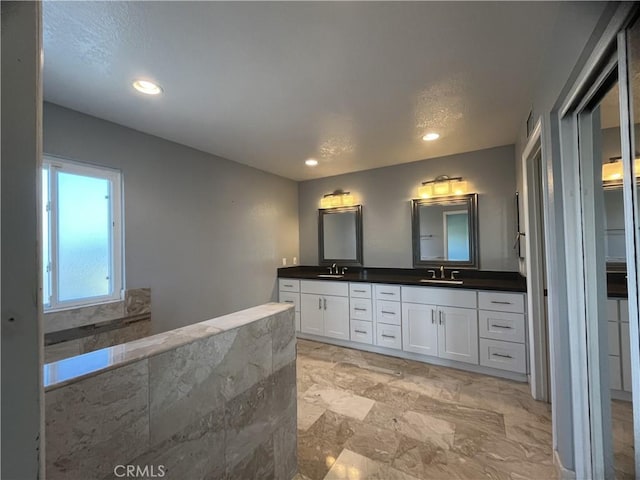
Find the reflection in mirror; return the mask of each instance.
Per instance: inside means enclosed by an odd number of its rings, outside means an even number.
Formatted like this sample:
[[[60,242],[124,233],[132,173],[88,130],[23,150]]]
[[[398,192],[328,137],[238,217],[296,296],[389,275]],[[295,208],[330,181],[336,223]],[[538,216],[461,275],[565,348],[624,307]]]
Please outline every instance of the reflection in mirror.
[[[430,199],[418,199],[412,201],[412,222],[414,267],[445,266],[468,268],[478,268],[477,247],[477,193],[468,195]]]
[[[362,265],[362,205],[358,206],[323,209],[319,209],[319,223],[318,227],[319,237],[319,264],[325,264],[340,263],[340,265]]]

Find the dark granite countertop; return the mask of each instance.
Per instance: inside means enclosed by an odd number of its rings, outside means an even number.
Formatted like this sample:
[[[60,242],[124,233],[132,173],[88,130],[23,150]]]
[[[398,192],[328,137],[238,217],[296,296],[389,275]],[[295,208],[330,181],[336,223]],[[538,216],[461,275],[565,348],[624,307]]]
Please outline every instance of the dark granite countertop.
[[[388,268],[349,267],[342,278],[322,278],[317,275],[328,273],[328,266],[297,266],[278,268],[278,278],[292,278],[317,280],[395,284],[450,288],[509,291],[514,292],[526,292],[526,279],[517,272],[460,270],[455,278],[463,280],[463,284],[444,284],[424,283],[419,280],[431,278],[426,268],[412,269]],[[447,268],[446,273],[446,278],[450,278],[450,272],[457,269]]]
[[[607,296],[614,298],[627,298],[628,296],[626,272],[607,272]]]

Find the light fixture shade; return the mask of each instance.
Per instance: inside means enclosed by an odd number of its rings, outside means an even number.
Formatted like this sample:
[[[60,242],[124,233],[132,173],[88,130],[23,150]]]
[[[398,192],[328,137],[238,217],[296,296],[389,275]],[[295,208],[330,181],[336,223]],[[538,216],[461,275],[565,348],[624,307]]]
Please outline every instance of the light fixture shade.
[[[342,206],[352,206],[354,203],[354,196],[349,193],[346,193],[342,195]]]
[[[332,208],[344,206],[351,206],[355,204],[354,196],[349,192],[345,192],[340,190],[336,190],[336,191],[330,194],[326,194],[321,200],[320,204],[321,208]]]
[[[462,177],[451,178],[447,176],[440,176],[433,180],[425,182],[418,188],[418,196],[421,198],[429,198],[441,196],[462,195],[466,194],[468,190],[468,183],[460,178]]]
[[[623,168],[621,159],[616,161],[603,164],[602,169],[602,180],[606,182],[607,181],[613,181],[622,180],[623,176]]]
[[[425,184],[427,185],[422,185],[418,190],[418,194],[420,198],[429,198],[433,197],[433,184]]]
[[[619,157],[613,161],[603,164],[602,169],[602,178],[603,182],[621,182],[623,178],[623,166],[622,161]],[[640,177],[640,157],[634,160],[634,173],[636,178]]]
[[[455,195],[462,195],[466,194],[468,190],[468,186],[467,181],[459,180],[451,182],[451,193]]]
[[[330,208],[331,206],[331,202],[332,198],[326,196],[321,199],[321,208]]]
[[[449,195],[451,192],[451,184],[449,180],[441,182],[437,182],[433,184],[433,188],[434,196],[442,196]]]

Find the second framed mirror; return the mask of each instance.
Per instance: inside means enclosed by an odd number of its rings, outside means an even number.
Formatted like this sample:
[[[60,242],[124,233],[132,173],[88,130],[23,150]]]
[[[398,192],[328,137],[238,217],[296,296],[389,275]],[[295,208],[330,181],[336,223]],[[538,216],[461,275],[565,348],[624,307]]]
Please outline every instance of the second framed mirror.
[[[478,248],[478,230],[477,193],[457,196],[422,199],[416,199],[412,201],[412,229],[413,261],[414,267],[437,267],[441,266],[471,269],[479,269]]]

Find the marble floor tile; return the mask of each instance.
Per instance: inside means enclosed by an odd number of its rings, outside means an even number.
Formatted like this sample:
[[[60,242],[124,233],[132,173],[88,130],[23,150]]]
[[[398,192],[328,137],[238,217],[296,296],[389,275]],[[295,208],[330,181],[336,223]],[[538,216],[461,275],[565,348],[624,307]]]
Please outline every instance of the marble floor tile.
[[[379,383],[361,392],[361,395],[365,397],[390,406],[399,410],[403,411],[411,409],[415,402],[419,396],[417,392],[408,391],[394,387],[388,384]]]
[[[389,466],[375,461],[348,449],[344,449],[326,476],[324,480],[417,480],[416,478],[395,469]]]
[[[303,399],[299,399],[298,402],[297,426],[298,430],[306,431],[310,427],[326,412],[327,408],[310,403]]]
[[[352,423],[353,419],[335,413],[327,410],[307,431],[298,431],[298,472],[314,480],[321,480],[333,465],[343,449],[345,444],[354,434]]]
[[[319,385],[314,385],[305,392],[303,399],[309,403],[326,408],[334,412],[361,420],[366,417],[375,402],[371,399],[359,396],[346,391]]]
[[[352,479],[363,480],[468,479],[517,480],[556,479],[556,474],[552,459],[552,430],[550,405],[532,400],[529,385],[495,377],[303,340],[298,341],[298,474],[294,480]],[[633,422],[630,402],[614,401],[612,405],[616,476],[620,479],[634,478],[633,461]]]
[[[425,395],[438,399],[452,401],[456,401],[459,399],[462,382],[455,379],[439,379],[429,378],[417,375],[407,375],[403,378],[391,380],[390,385],[395,387]]]

